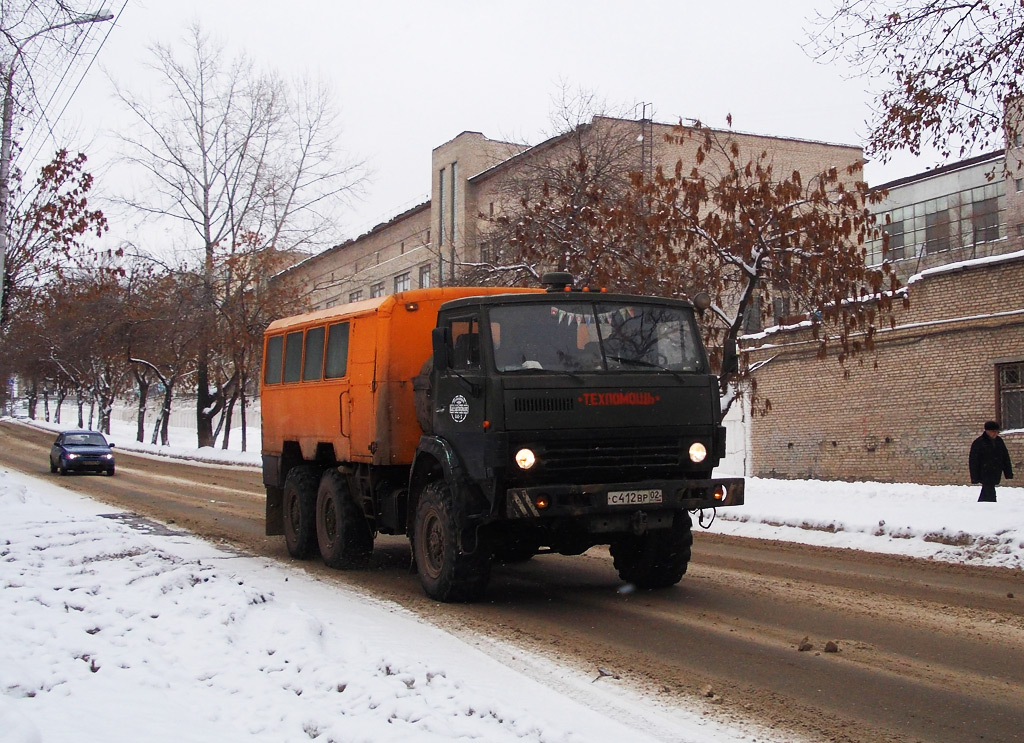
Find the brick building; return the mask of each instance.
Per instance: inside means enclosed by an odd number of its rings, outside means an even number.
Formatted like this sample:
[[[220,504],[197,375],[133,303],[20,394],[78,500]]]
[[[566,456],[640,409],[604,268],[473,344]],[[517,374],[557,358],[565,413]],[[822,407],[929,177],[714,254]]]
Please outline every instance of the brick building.
[[[487,260],[489,219],[502,213],[503,206],[513,197],[507,185],[540,162],[569,153],[580,137],[616,141],[629,169],[651,169],[661,164],[672,169],[680,159],[685,164],[694,163],[698,141],[683,139],[669,143],[666,138],[674,126],[650,121],[595,117],[591,123],[532,147],[489,139],[478,132],[465,132],[432,150],[431,199],[358,236],[306,260],[282,274],[282,279],[303,285],[315,309],[413,288],[452,283],[460,266]],[[861,147],[786,138],[728,132],[744,153],[769,152],[781,173],[797,170],[809,177],[830,167],[844,168],[863,161]]]
[[[818,361],[808,328],[778,329],[744,339],[752,361],[776,357],[757,373],[758,393],[772,402],[770,414],[750,419],[748,469],[753,474],[776,477],[920,482],[927,484],[961,484],[967,481],[966,455],[986,419],[1000,420],[1015,469],[1024,481],[1024,179],[1022,135],[1011,134],[1003,150],[974,157],[882,185],[889,195],[874,209],[890,239],[887,258],[908,292],[910,309],[898,311],[896,328],[879,330],[874,351],[849,362],[844,371],[834,358]],[[868,263],[875,266],[883,261],[881,238],[868,244]]]
[[[764,333],[745,339],[753,361],[775,358],[757,373],[758,393],[771,401],[771,413],[751,419],[752,473],[768,477],[917,482],[927,484],[962,484],[968,481],[966,452],[987,419],[1001,419],[1014,468],[1024,479],[1024,250],[926,269],[908,282],[909,309],[899,309],[896,328],[878,330],[874,350],[848,361],[844,370],[834,358],[816,359],[816,345],[806,327]]]

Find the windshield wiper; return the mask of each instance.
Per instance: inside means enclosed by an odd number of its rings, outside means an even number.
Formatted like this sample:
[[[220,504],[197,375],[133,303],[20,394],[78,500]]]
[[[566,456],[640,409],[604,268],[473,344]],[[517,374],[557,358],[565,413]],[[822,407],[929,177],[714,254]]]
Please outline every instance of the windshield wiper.
[[[607,356],[607,358],[617,362],[658,369],[664,371],[672,371],[655,363],[645,361],[640,359],[616,356]]]
[[[671,374],[678,379],[682,379],[679,372],[657,364],[640,359],[615,356],[608,356],[605,358],[618,362],[663,371]]]

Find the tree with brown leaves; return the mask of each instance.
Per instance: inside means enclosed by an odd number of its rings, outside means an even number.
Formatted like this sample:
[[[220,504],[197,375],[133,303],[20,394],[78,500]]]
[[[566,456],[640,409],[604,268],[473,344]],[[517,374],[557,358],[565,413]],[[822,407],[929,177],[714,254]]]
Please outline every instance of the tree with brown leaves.
[[[859,177],[861,163],[829,168],[822,173],[777,172],[770,152],[744,153],[728,132],[712,130],[698,124],[677,127],[675,136],[699,142],[694,164],[688,168],[680,161],[672,174],[657,169],[653,182],[646,185],[638,175],[637,186],[643,198],[639,216],[643,234],[651,241],[651,264],[658,265],[664,285],[699,286],[711,296],[711,310],[704,324],[706,345],[715,351],[735,345],[746,329],[776,322],[808,322],[814,327],[821,357],[835,348],[839,363],[871,347],[875,328],[881,322],[893,323],[892,306],[899,283],[885,264],[881,270],[867,268],[864,242],[876,228],[867,202],[878,198]],[[721,376],[723,408],[732,404],[738,381],[750,373],[748,368],[739,377]],[[866,331],[865,341],[854,340],[855,331]]]
[[[634,170],[628,189],[611,192],[592,180],[571,193],[574,174],[585,175],[589,164],[584,156],[570,166],[564,179],[551,183],[510,222],[510,243],[526,263],[570,271],[589,282],[615,290],[674,297],[692,297],[700,291],[709,293],[712,305],[704,317],[705,340],[716,360],[746,332],[780,320],[809,322],[817,329],[821,355],[835,349],[840,363],[870,347],[877,323],[890,321],[893,297],[900,284],[888,270],[867,269],[864,242],[875,228],[867,201],[878,198],[860,178],[860,161],[818,173],[778,172],[771,151],[746,152],[730,131],[712,130],[698,123],[676,126],[672,139],[692,153],[692,159],[678,161],[673,170],[656,169],[652,177]],[[720,376],[723,408],[727,410],[750,369]],[[856,330],[867,330],[866,341],[854,340]]]
[[[944,157],[966,155],[970,150],[1003,148],[1004,136],[1004,110],[1021,97],[1024,78],[1024,6],[1017,0],[838,0],[831,14],[818,16],[807,47],[812,55],[826,62],[841,60],[852,70],[870,80],[878,100],[868,142],[868,152],[882,156],[904,148],[917,155],[926,147],[933,147]],[[1008,131],[1010,141],[1021,132]]]
[[[21,205],[10,211],[3,276],[4,288],[0,310],[0,327],[5,327],[35,286],[57,277],[64,270],[96,257],[84,239],[89,236],[101,237],[107,229],[107,222],[101,210],[89,208],[89,197],[94,182],[92,174],[85,170],[86,156],[81,153],[73,156],[63,149],[57,152],[51,162],[44,166],[32,187],[22,189],[20,178],[16,177],[12,191],[14,205]]]

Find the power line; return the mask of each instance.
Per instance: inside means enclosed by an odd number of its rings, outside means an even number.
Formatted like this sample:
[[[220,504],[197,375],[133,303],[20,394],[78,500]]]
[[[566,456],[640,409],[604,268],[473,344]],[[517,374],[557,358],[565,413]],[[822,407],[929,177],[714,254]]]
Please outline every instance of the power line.
[[[46,117],[46,110],[56,97],[59,90],[73,67],[77,65],[80,59],[76,49],[72,54],[71,60],[54,89],[47,103],[41,107],[40,115],[47,129],[47,134],[41,141],[32,156],[27,162],[30,164],[35,162],[47,141],[51,139],[56,139],[54,128],[61,119],[94,63],[127,6],[129,0],[124,0],[122,7],[118,12],[113,22],[109,25],[106,33],[96,49],[91,55],[87,64],[74,87],[57,116],[53,120],[52,124]],[[87,28],[80,41],[78,49],[83,47],[91,29]],[[26,150],[22,149],[21,154]],[[30,134],[28,139],[32,139]]]

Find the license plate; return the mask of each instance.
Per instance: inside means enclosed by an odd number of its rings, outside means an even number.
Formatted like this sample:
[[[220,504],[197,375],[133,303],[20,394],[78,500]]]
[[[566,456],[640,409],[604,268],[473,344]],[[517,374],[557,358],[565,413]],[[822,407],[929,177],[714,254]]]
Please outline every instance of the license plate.
[[[608,505],[635,505],[658,504],[663,502],[663,497],[662,490],[658,489],[643,489],[639,490],[617,491],[608,492],[607,501]]]

